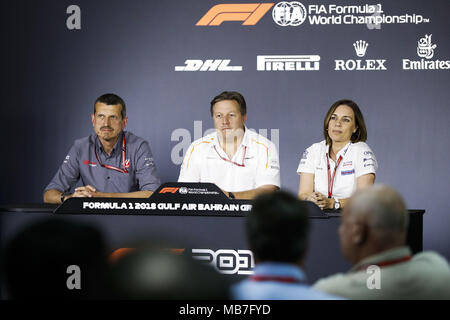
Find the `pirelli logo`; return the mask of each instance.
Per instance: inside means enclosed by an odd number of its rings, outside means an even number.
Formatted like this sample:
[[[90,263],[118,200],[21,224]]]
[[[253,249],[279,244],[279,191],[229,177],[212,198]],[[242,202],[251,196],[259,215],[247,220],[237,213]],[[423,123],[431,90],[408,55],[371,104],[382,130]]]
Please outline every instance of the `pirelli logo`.
[[[320,55],[288,55],[284,56],[278,55],[265,55],[263,56],[257,56],[257,70],[260,71],[314,71],[319,70],[320,66]]]
[[[245,4],[219,4],[212,7],[196,24],[196,26],[217,26],[221,25],[224,21],[243,21],[242,25],[249,26],[256,25],[259,21],[269,10],[275,3],[247,3]]]

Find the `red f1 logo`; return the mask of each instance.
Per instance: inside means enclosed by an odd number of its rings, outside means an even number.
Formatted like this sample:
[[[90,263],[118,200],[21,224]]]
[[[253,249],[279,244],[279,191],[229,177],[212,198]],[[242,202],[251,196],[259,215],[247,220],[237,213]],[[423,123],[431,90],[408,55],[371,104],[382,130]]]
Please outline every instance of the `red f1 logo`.
[[[166,187],[162,189],[158,192],[161,193],[173,193],[173,194],[177,192],[179,188],[177,187]]]

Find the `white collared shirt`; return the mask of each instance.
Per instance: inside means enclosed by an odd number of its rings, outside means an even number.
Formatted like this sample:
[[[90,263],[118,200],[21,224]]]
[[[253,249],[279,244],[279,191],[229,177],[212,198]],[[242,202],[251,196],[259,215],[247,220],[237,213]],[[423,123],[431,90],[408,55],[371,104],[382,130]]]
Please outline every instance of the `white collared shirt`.
[[[350,197],[356,189],[356,179],[363,175],[372,173],[375,174],[378,167],[377,161],[375,155],[368,145],[364,142],[359,142],[355,143],[350,143],[340,150],[336,156],[336,160],[342,155],[343,158],[336,172],[334,181],[332,197],[340,199]],[[329,147],[324,140],[309,146],[303,154],[297,170],[297,174],[304,173],[314,173],[314,191],[319,192],[328,197],[328,182],[327,155]],[[330,173],[333,174],[336,164],[330,157]]]
[[[219,144],[216,132],[210,134],[193,142],[187,151],[182,164],[178,181],[181,182],[207,182],[215,184],[225,191],[234,192],[238,192],[252,190],[264,185],[274,185],[280,188],[280,172],[278,152],[274,144],[269,140],[260,135],[246,128],[241,144],[230,163],[228,156]]]

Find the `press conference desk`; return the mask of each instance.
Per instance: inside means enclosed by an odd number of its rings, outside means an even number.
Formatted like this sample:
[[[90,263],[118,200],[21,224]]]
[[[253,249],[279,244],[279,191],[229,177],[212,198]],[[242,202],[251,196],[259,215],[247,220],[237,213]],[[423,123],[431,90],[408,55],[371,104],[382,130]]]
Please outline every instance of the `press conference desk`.
[[[84,221],[96,225],[103,233],[111,252],[119,248],[133,247],[139,240],[164,238],[179,248],[184,248],[188,254],[209,256],[210,261],[215,254],[216,264],[221,264],[222,271],[229,272],[231,276],[237,279],[246,274],[251,268],[244,231],[245,216],[207,216],[185,215],[134,215],[76,214],[78,213],[60,215],[53,213],[56,206],[41,204],[30,204],[26,205],[18,205],[0,206],[0,242],[2,246],[21,229],[31,223],[41,219],[58,216],[71,220]],[[310,239],[305,268],[311,283],[320,278],[334,273],[347,271],[350,266],[341,255],[338,231],[340,220],[339,215],[331,213],[326,217],[310,217],[311,227]],[[422,251],[422,217],[425,210],[409,210],[410,222],[408,241],[414,252]]]

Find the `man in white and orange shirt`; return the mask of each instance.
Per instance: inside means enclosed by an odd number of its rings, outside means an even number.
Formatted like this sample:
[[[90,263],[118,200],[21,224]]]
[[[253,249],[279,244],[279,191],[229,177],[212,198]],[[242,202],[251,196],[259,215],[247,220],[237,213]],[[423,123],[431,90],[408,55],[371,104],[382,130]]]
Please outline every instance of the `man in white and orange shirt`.
[[[264,192],[276,191],[280,186],[280,173],[278,152],[274,144],[269,140],[253,131],[247,129],[245,125],[246,117],[246,103],[243,96],[239,92],[225,91],[211,100],[211,113],[214,122],[215,132],[193,142],[188,149],[182,164],[178,182],[208,182],[213,183],[223,190],[229,198],[246,199],[251,199]]]

